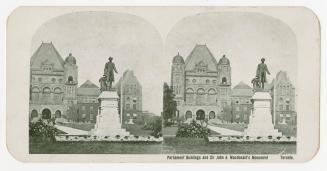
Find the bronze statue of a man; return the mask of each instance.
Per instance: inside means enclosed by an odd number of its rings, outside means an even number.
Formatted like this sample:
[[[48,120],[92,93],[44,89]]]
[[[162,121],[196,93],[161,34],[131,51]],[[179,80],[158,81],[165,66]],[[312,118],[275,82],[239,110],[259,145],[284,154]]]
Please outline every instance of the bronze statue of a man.
[[[257,78],[259,82],[260,88],[264,89],[264,83],[267,82],[266,75],[267,72],[270,76],[270,73],[267,66],[264,62],[265,62],[265,58],[262,58],[261,61],[260,65],[259,63],[258,65],[256,73],[256,78]]]
[[[112,84],[114,81],[114,72],[117,73],[118,73],[114,63],[112,62],[113,58],[111,57],[109,57],[109,63],[108,61],[105,65],[104,71],[104,75],[106,75],[107,79],[108,87],[109,85],[108,89],[110,90],[112,88]]]

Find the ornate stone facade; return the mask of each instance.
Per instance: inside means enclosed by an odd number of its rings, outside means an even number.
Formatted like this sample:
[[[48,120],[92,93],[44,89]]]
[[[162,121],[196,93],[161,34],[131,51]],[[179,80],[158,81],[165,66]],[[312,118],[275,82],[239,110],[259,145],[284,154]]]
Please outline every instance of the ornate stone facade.
[[[275,124],[282,124],[295,125],[296,123],[297,114],[295,108],[295,88],[293,84],[291,82],[288,76],[286,71],[279,71],[276,76],[276,78],[272,81],[270,89],[271,91],[271,95],[273,99],[273,112],[275,112],[276,117],[275,115],[276,120]]]
[[[35,118],[35,117],[47,119],[55,117],[60,117],[69,118],[68,112],[71,108],[72,105],[77,104],[76,92],[77,82],[77,76],[78,68],[76,64],[76,60],[70,53],[65,62],[52,43],[42,43],[36,51],[31,58],[30,67],[30,108],[29,114],[30,118]]]
[[[100,105],[98,99],[98,98],[100,94],[100,90],[98,86],[91,82],[92,81],[86,80],[77,90],[77,99],[78,109],[77,116],[74,120],[78,122],[88,122],[95,123],[96,121],[96,117],[98,113],[98,109]]]
[[[122,78],[120,78],[116,85],[116,90],[120,97],[121,97],[121,88],[123,88],[122,102],[123,110],[123,123],[128,122],[130,118],[131,119],[134,119],[138,117],[138,116],[142,114],[142,87],[140,83],[134,74],[135,73],[131,70],[126,70],[128,71],[125,71]]]
[[[232,100],[232,117],[230,118],[230,122],[245,123],[249,123],[249,118],[251,111],[253,107],[251,100],[251,99],[253,95],[253,89],[249,86],[243,82],[241,82],[235,86],[232,90],[232,96],[231,94]]]
[[[179,117],[188,118],[192,118],[200,120],[216,118],[222,115],[223,108],[231,104],[231,68],[229,60],[225,55],[217,62],[215,58],[206,45],[196,45],[184,62],[183,57],[178,53],[173,59],[171,71],[171,86],[174,92],[177,105],[178,113]]]

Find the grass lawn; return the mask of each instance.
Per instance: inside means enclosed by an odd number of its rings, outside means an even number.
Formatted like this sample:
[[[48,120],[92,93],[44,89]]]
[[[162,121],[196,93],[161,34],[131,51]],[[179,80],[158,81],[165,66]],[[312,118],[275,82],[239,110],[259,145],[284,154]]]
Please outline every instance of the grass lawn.
[[[296,138],[296,125],[275,125],[275,129],[278,129],[283,135],[288,136],[295,136]],[[239,131],[244,132],[244,129],[248,128],[246,124],[213,124],[213,126],[217,126],[223,128]]]
[[[49,142],[41,141],[35,138],[30,138],[29,149],[30,154],[161,154],[161,143],[147,143],[143,142],[135,143],[124,143],[102,142]]]
[[[124,125],[123,127],[129,132],[133,135],[146,136],[151,135],[152,130],[151,132],[151,130],[147,130],[143,129],[144,126],[142,125],[135,124],[131,125]]]
[[[179,127],[164,127],[162,130],[163,136],[176,136],[176,135],[178,128]]]
[[[283,144],[261,143],[207,143],[204,139],[192,138],[185,138],[165,137],[164,140],[162,153],[165,154],[278,154],[283,152],[285,154],[296,154],[296,144]]]

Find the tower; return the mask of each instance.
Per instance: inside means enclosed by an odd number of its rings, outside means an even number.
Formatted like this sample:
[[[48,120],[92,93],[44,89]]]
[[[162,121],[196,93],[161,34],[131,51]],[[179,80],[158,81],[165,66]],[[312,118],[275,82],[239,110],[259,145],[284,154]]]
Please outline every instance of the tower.
[[[231,104],[231,98],[230,100],[231,90],[231,68],[229,59],[224,55],[223,56],[220,60],[219,60],[217,68],[218,68],[218,79],[217,77],[218,83],[218,98],[220,103],[220,107],[223,108]]]
[[[76,61],[75,57],[73,57],[71,53],[70,53],[68,57],[67,56],[64,62],[64,76],[65,80],[64,91],[64,96],[63,101],[67,109],[67,110],[66,114],[69,119],[77,120],[78,122],[77,105],[77,90],[78,80],[77,82],[78,76],[78,66],[76,65]]]
[[[175,95],[175,99],[177,103],[177,106],[179,106],[183,104],[184,100],[185,81],[185,63],[183,58],[179,53],[173,58],[173,62],[171,70],[171,86]]]

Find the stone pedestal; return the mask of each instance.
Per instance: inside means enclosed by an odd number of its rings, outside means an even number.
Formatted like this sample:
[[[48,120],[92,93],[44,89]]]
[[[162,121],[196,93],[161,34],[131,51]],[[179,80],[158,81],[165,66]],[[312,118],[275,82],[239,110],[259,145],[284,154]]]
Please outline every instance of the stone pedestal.
[[[275,127],[274,126],[272,122],[271,107],[271,97],[269,93],[270,92],[258,91],[260,92],[255,92],[255,93],[252,98],[253,102],[253,111],[250,116],[249,121],[248,128],[244,130],[244,135],[247,136],[260,136],[264,137],[269,136],[282,136],[281,132],[278,132],[278,130],[273,128]]]
[[[96,121],[95,128],[91,130],[91,134],[93,135],[102,136],[114,136],[118,135],[123,136],[129,135],[130,134],[126,130],[121,128],[120,117],[119,118],[118,107],[118,98],[119,98],[116,91],[103,91],[98,98],[100,103],[100,106],[98,110],[98,113]]]

